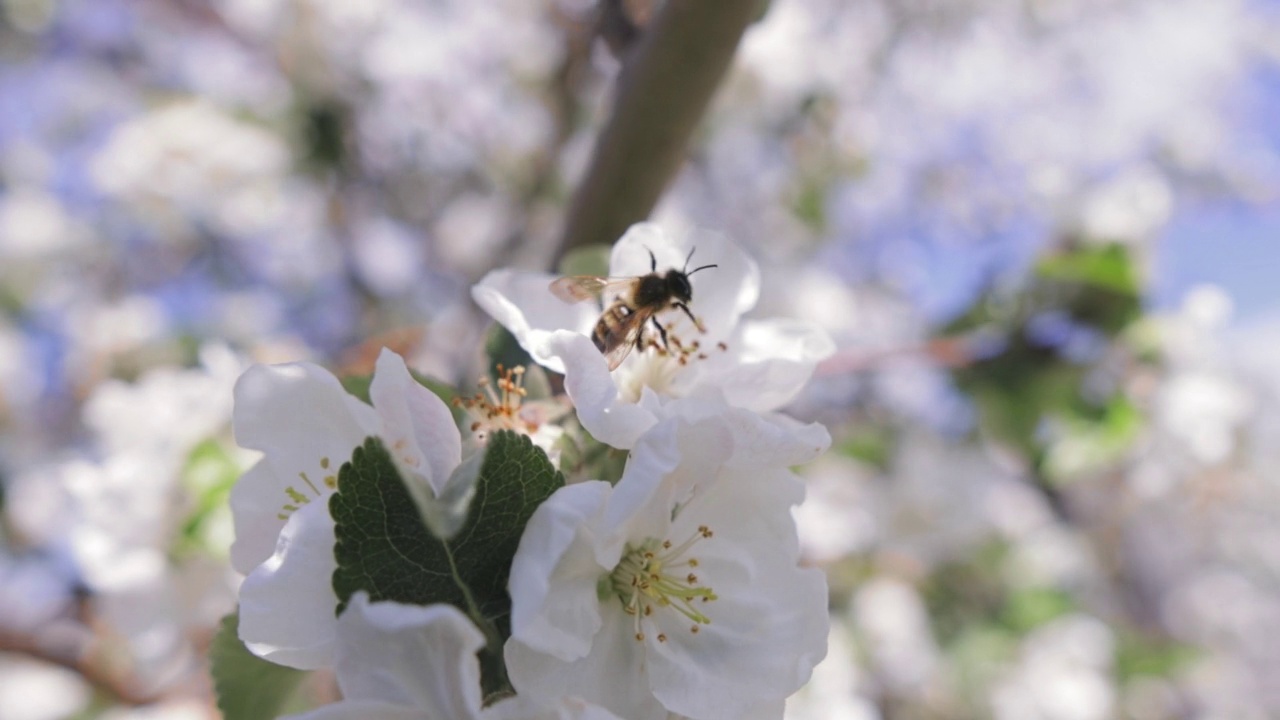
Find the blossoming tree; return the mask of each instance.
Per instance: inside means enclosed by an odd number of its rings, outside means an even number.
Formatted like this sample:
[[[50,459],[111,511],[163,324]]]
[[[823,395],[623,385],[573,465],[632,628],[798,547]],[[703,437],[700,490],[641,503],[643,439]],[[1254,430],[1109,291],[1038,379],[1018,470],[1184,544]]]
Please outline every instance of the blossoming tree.
[[[670,714],[708,720],[781,717],[784,700],[803,685],[825,652],[828,630],[826,581],[820,570],[800,568],[798,535],[791,511],[804,494],[790,467],[813,459],[830,444],[826,430],[772,412],[796,393],[832,345],[822,332],[797,320],[737,322],[755,300],[757,270],[753,261],[727,240],[708,238],[701,246],[718,271],[697,277],[684,325],[669,305],[644,317],[636,350],[612,372],[586,333],[602,310],[585,311],[552,298],[550,276],[497,273],[476,287],[477,297],[543,365],[560,372],[581,428],[549,435],[524,414],[523,366],[502,371],[499,394],[456,399],[457,416],[389,350],[382,350],[364,398],[355,397],[324,369],[306,364],[251,367],[236,385],[236,440],[264,454],[231,493],[237,533],[232,559],[247,578],[241,587],[238,620],[220,641],[233,651],[236,642],[271,663],[304,670],[336,666],[346,700],[307,717],[415,717],[438,707],[459,718],[495,713],[555,714],[661,720]],[[614,481],[593,479],[591,464],[567,479],[548,454],[565,441],[584,447],[606,442],[626,451],[625,469]],[[642,275],[633,261],[649,250],[655,267],[687,254],[653,225],[633,227],[615,246],[612,273]],[[250,679],[215,664],[227,705]],[[412,663],[435,652],[448,662]],[[650,337],[660,323],[665,345]],[[394,696],[400,704],[368,706]],[[391,676],[399,685],[378,694]],[[379,632],[396,640],[379,646]]]

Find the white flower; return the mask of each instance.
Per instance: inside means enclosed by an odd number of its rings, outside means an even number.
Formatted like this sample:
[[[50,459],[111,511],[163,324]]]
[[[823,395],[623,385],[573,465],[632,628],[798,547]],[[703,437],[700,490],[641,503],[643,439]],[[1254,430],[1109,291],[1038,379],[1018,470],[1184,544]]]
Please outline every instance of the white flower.
[[[478,392],[469,397],[461,396],[454,399],[454,405],[463,408],[468,419],[464,424],[472,433],[470,437],[472,447],[483,446],[493,431],[509,430],[529,436],[533,443],[544,450],[553,464],[559,464],[559,451],[558,442],[563,434],[563,428],[553,423],[569,412],[570,408],[563,396],[538,400],[527,400],[528,390],[525,385],[526,367],[504,368],[502,364],[497,364],[498,377],[493,381],[486,375],[480,378]],[[541,385],[546,386],[546,378],[539,368],[534,368]]]
[[[461,440],[449,410],[439,398],[413,380],[400,357],[385,349],[379,358],[370,391],[372,408],[347,393],[334,376],[317,366],[306,363],[250,367],[235,388],[234,429],[239,445],[264,452],[264,458],[243,476],[230,495],[237,536],[231,551],[233,567],[247,575],[240,592],[240,637],[253,652],[277,663],[310,670],[330,663],[335,636],[334,611],[338,603],[330,582],[334,569],[334,522],[328,511],[328,498],[337,486],[338,469],[367,436],[379,435],[415,494],[440,496],[461,455]]]
[[[693,251],[693,266],[716,265],[688,277],[693,290],[690,308],[706,331],[702,332],[679,310],[662,311],[657,317],[668,335],[670,352],[660,348],[650,324],[644,349],[635,349],[612,373],[590,336],[602,308],[590,303],[566,304],[548,290],[554,276],[505,270],[492,271],[472,290],[475,301],[510,331],[537,363],[565,375],[565,388],[574,403],[583,426],[596,438],[616,447],[630,448],[639,436],[665,416],[664,406],[669,398],[685,396],[700,388],[716,388],[732,406],[765,413],[790,401],[810,377],[817,362],[833,352],[832,342],[819,328],[794,320],[741,320],[741,316],[755,305],[759,294],[759,272],[754,262],[733,243],[714,235],[679,241],[669,238],[654,224],[639,224],[632,227],[613,247],[609,272],[612,277],[642,276],[651,272],[651,252],[658,272],[684,267]]]
[[[355,593],[350,605],[337,622],[337,655],[335,670],[343,700],[291,718],[304,720],[617,720],[611,713],[573,698],[562,698],[541,705],[520,697],[503,700],[487,708],[481,709],[480,667],[476,655],[486,643],[482,634],[462,612],[450,605],[415,606],[391,602],[370,603],[366,593]]]
[[[512,636],[505,649],[509,675],[518,693],[543,697],[577,695],[633,720],[657,720],[673,713],[700,720],[781,716],[785,698],[803,685],[825,652],[828,621],[826,582],[820,570],[798,567],[798,541],[790,510],[802,497],[803,487],[784,463],[813,458],[825,445],[813,447],[783,434],[762,438],[756,447],[743,447],[737,440],[753,436],[730,427],[734,417],[712,416],[695,422],[678,416],[659,423],[636,444],[619,485],[593,481],[558,489],[532,516],[514,559],[509,584],[512,601]]]

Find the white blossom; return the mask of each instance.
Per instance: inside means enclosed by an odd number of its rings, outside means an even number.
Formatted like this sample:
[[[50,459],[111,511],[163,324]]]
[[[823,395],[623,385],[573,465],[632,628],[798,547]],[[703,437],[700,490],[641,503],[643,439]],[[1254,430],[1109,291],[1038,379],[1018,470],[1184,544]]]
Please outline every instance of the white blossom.
[[[450,605],[415,606],[391,602],[370,603],[365,592],[358,592],[337,622],[338,652],[335,669],[343,700],[291,718],[308,720],[618,720],[609,712],[574,698],[561,698],[542,705],[521,697],[504,699],[486,708],[481,708],[481,672],[477,654],[485,644],[484,636],[462,612]]]
[[[596,480],[561,488],[537,509],[525,530],[511,570],[512,635],[506,646],[507,670],[518,693],[543,697],[577,695],[633,720],[664,719],[668,712],[700,720],[781,716],[786,697],[802,686],[827,648],[826,582],[821,571],[798,567],[799,545],[790,509],[802,499],[803,487],[785,464],[810,459],[825,448],[782,436],[750,445],[745,430],[730,428],[735,416],[712,416],[698,421],[674,417],[658,424],[635,445],[622,480],[614,487]]]
[[[264,452],[264,458],[243,476],[230,495],[237,533],[231,563],[247,576],[240,593],[240,637],[253,652],[278,663],[310,670],[330,663],[335,636],[334,613],[338,601],[332,589],[334,526],[327,500],[337,486],[338,469],[367,436],[379,435],[407,482],[411,493],[439,497],[461,457],[461,440],[449,410],[440,399],[412,379],[401,357],[385,349],[379,358],[370,391],[372,409],[347,393],[334,376],[317,366],[306,363],[251,367],[236,385],[234,419],[237,443]]]
[[[611,277],[626,278],[674,269],[695,270],[704,265],[715,265],[688,276],[693,291],[689,307],[698,324],[674,308],[656,314],[668,340],[664,346],[652,326],[644,328],[645,340],[612,372],[590,336],[602,309],[589,303],[567,304],[553,295],[549,288],[554,276],[505,270],[490,272],[472,292],[477,303],[510,331],[536,362],[565,376],[565,387],[585,428],[596,438],[616,447],[631,447],[639,436],[665,416],[668,401],[709,387],[720,393],[730,405],[762,413],[777,409],[793,398],[811,376],[817,362],[834,352],[830,337],[813,325],[790,319],[745,320],[741,317],[755,305],[759,294],[759,272],[754,262],[736,245],[717,235],[676,240],[667,236],[654,224],[639,224],[632,227],[613,247],[609,271]]]

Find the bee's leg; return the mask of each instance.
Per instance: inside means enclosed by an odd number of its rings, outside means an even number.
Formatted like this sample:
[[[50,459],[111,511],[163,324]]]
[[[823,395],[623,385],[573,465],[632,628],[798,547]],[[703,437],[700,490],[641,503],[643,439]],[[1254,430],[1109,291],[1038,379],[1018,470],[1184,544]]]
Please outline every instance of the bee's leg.
[[[656,272],[656,258],[654,254],[651,249],[645,248],[648,250],[651,260],[651,272]]]
[[[668,340],[667,332],[666,331],[658,320],[657,315],[651,316],[651,321],[654,327],[658,330],[664,350],[670,355],[670,346]]]
[[[643,352],[645,348],[645,343],[647,335],[643,332],[643,326],[642,331],[638,333],[632,347],[639,352]]]
[[[703,333],[707,332],[703,324],[695,317],[687,306],[688,305],[678,301],[673,303],[674,306],[679,308],[687,315],[699,332]]]

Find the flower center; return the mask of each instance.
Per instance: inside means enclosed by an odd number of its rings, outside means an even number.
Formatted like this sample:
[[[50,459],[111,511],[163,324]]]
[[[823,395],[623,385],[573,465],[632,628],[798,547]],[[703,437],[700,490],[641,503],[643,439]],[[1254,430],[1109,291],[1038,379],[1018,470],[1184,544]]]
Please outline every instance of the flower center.
[[[331,462],[327,456],[321,458],[319,464],[321,469],[325,474],[321,483],[324,489],[309,477],[305,471],[301,471],[297,474],[305,484],[301,486],[287,486],[284,492],[289,501],[281,506],[281,510],[277,515],[278,519],[287,521],[290,515],[314,499],[322,497],[338,487],[336,474],[330,472]]]
[[[712,588],[699,586],[699,579],[693,571],[699,564],[697,558],[685,555],[697,542],[714,536],[708,526],[701,526],[684,542],[676,546],[669,540],[648,539],[637,545],[628,544],[620,562],[609,575],[602,577],[600,589],[603,598],[611,592],[619,598],[625,611],[635,618],[635,639],[640,642],[646,639],[640,622],[652,615],[656,608],[669,608],[693,622],[689,632],[697,634],[701,625],[710,624],[711,619],[697,608],[697,604],[710,602],[718,599]],[[656,639],[663,643],[668,638],[660,632]]]
[[[494,384],[487,376],[478,380],[479,390],[474,396],[454,398],[453,404],[464,409],[472,419],[470,428],[478,441],[483,442],[488,434],[496,430],[508,429],[528,435],[536,433],[545,421],[544,413],[531,405],[523,403],[528,391],[523,385],[526,370],[522,365],[506,369],[500,364],[496,367],[500,376]]]
[[[619,379],[620,396],[627,402],[638,402],[644,388],[648,387],[659,395],[674,396],[684,394],[679,385],[680,369],[694,362],[707,359],[710,355],[697,338],[687,342],[681,339],[676,322],[663,325],[666,335],[666,343],[655,329],[647,326],[645,339],[629,369]],[[720,352],[728,351],[727,343],[720,342],[715,345]],[[699,326],[698,331],[706,332]]]

